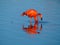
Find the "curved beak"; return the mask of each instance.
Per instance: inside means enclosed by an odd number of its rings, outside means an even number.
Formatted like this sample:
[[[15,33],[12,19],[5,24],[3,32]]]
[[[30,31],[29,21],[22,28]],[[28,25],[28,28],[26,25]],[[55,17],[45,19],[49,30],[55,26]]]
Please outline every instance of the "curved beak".
[[[42,20],[43,20],[42,16],[41,19]]]
[[[38,17],[39,16],[41,20],[43,20],[42,15],[43,14],[38,13]]]

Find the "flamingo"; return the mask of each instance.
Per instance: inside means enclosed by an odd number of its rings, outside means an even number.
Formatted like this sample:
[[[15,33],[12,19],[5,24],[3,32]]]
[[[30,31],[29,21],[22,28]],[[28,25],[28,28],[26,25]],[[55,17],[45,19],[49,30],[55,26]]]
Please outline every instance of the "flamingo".
[[[25,11],[22,13],[22,16],[28,16],[30,19],[31,22],[32,16],[34,18],[35,22],[38,22],[38,18],[39,16],[42,21],[42,14],[37,12],[35,9],[29,9]]]

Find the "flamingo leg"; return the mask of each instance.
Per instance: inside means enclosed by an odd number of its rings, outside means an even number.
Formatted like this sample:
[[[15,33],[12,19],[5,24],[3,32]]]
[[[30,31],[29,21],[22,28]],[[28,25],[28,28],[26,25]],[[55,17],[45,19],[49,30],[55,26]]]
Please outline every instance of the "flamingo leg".
[[[38,19],[36,15],[34,18],[35,22],[38,22]]]
[[[30,24],[32,22],[32,18],[30,16]]]

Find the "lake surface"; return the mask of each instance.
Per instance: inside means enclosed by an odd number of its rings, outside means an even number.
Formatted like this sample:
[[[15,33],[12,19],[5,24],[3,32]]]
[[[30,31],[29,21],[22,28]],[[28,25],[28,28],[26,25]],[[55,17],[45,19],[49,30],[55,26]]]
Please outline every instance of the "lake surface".
[[[0,45],[60,45],[60,0],[0,0]],[[38,34],[32,34],[28,32],[23,30],[23,24],[25,28],[26,27],[29,27],[30,23],[29,21],[30,19],[26,16],[22,17],[24,16],[21,16],[22,12],[23,12],[28,9],[32,9],[31,8],[35,9],[39,12],[43,14],[43,21],[40,20],[40,18],[37,26],[40,28],[36,31],[41,32]],[[33,18],[32,21],[32,25],[34,28],[34,23],[36,25],[34,22]],[[40,29],[41,28],[43,29]]]

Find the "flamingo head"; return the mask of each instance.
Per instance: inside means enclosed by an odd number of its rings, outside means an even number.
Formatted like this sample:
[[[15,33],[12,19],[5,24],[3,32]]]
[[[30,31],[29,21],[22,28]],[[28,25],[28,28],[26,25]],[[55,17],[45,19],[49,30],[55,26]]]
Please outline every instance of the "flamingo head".
[[[38,15],[42,21],[42,18],[43,20],[42,16],[41,12],[40,14],[39,12]]]

